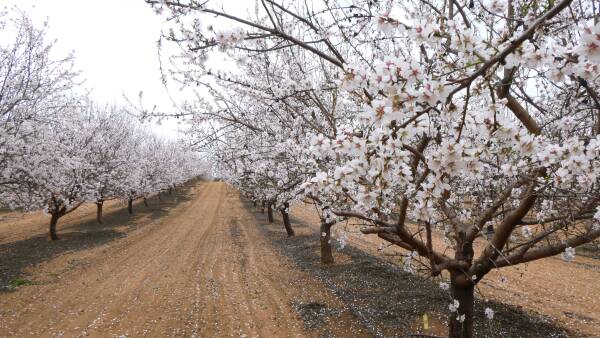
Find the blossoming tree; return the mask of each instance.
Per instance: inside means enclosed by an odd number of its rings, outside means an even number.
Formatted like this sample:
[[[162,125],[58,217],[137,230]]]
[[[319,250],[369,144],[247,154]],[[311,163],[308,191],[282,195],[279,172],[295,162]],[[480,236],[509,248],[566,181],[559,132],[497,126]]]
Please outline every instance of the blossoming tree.
[[[72,68],[72,60],[71,56],[61,59],[51,57],[52,44],[47,41],[45,27],[36,28],[27,16],[17,11],[0,12],[0,29],[3,33],[3,39],[0,43],[0,185],[8,185],[16,182],[25,173],[19,169],[19,161],[25,158],[30,147],[31,141],[35,142],[36,129],[56,119],[66,107],[75,103],[70,96],[77,74]]]
[[[327,218],[352,217],[365,221],[364,234],[373,234],[410,252],[404,261],[408,271],[418,261],[434,276],[449,276],[452,298],[449,331],[450,337],[472,337],[474,287],[493,269],[525,263],[563,253],[564,259],[572,259],[575,248],[600,238],[600,100],[597,93],[600,52],[599,14],[592,1],[471,1],[465,4],[457,1],[316,1],[293,3],[271,0],[257,1],[254,14],[236,15],[209,1],[147,1],[158,10],[176,19],[180,26],[166,36],[182,46],[188,66],[180,71],[189,85],[215,73],[204,65],[211,56],[221,52],[241,64],[260,63],[286,51],[286,62],[278,63],[280,76],[268,82],[257,76],[248,77],[245,83],[291,90],[302,86],[296,65],[314,65],[302,74],[311,79],[330,76],[332,69],[337,69],[330,82],[334,83],[350,119],[335,121],[335,134],[307,128],[301,144],[309,143],[315,170],[301,185],[303,194],[316,198],[330,213]],[[261,116],[249,112],[245,123],[254,127]],[[238,97],[256,97],[256,91],[237,90]],[[269,100],[252,101],[268,112]],[[434,245],[434,235],[442,234],[444,246]],[[219,134],[218,142],[233,142],[226,134]],[[285,114],[292,118],[290,110],[276,109],[273,114]],[[292,157],[297,147],[284,147]],[[218,80],[233,79],[228,75],[218,74]],[[196,111],[206,121],[206,111]]]
[[[155,137],[142,129],[124,110],[113,107],[100,107],[77,94],[75,89],[77,73],[72,70],[72,58],[54,59],[51,54],[52,44],[46,41],[45,28],[36,28],[22,12],[0,13],[0,29],[6,33],[0,47],[0,206],[27,211],[42,209],[51,215],[49,233],[52,240],[58,239],[56,228],[59,219],[87,202],[97,203],[97,220],[101,221],[102,204],[108,199],[121,197],[120,192],[128,185],[129,173],[143,171],[143,186],[140,190],[146,195],[181,183],[203,172],[200,159],[192,152]]]

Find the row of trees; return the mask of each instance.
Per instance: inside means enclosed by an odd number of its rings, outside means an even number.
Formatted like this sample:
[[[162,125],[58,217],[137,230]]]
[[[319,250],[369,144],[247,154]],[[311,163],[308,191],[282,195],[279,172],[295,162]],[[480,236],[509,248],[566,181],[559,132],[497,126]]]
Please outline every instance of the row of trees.
[[[243,11],[215,1],[177,0],[145,0],[176,25],[162,37],[181,46],[183,53],[172,61],[172,78],[190,89],[199,88],[211,94],[211,101],[200,99],[182,106],[191,123],[189,133],[196,137],[196,146],[212,154],[223,176],[253,198],[285,211],[293,200],[310,199],[320,209],[323,262],[331,262],[330,226],[349,216],[365,221],[361,232],[377,236],[408,251],[405,261],[408,270],[425,270],[435,277],[449,278],[452,299],[449,318],[449,337],[472,337],[474,288],[490,271],[564,253],[564,259],[571,259],[575,248],[600,238],[600,106],[598,72],[600,57],[600,14],[595,1],[540,1],[518,0],[499,1],[413,0],[399,1],[347,0],[299,1],[257,0],[253,10]],[[446,247],[434,247],[434,233],[442,234]],[[232,61],[220,70],[213,61],[224,57]]]
[[[45,28],[37,29],[25,15],[4,14],[0,19],[0,30],[7,33],[5,44],[0,47],[0,206],[27,211],[42,209],[50,214],[50,238],[57,240],[56,227],[59,218],[71,212],[84,203],[95,203],[97,207],[97,220],[101,222],[103,202],[112,199],[126,200],[132,213],[132,201],[182,183],[202,173],[203,168],[198,157],[180,144],[161,139],[143,127],[122,107],[96,105],[78,92],[77,74],[72,67],[72,58],[57,59],[51,54],[52,44],[46,41]]]

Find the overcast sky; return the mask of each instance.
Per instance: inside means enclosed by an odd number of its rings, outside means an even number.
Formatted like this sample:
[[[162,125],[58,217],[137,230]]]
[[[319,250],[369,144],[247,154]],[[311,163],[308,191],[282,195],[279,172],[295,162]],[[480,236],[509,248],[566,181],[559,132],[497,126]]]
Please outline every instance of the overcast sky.
[[[172,105],[160,80],[160,74],[156,43],[165,22],[142,0],[2,0],[2,5],[9,7],[16,5],[37,23],[41,23],[47,19],[49,23],[49,38],[58,39],[54,51],[60,56],[74,50],[77,69],[81,70],[87,88],[92,89],[92,98],[101,103],[124,103],[123,94],[135,101],[140,91],[144,91],[144,101],[150,108],[155,104],[163,110],[170,110]],[[166,121],[163,126],[154,128],[158,133],[168,136],[174,136],[177,125],[175,121]]]

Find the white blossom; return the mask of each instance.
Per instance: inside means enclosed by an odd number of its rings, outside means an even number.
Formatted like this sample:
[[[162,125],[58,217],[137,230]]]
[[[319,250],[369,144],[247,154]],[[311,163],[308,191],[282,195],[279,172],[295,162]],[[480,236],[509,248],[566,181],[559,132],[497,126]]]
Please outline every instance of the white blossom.
[[[568,262],[573,260],[575,257],[575,249],[571,247],[567,247],[563,253],[562,254],[562,259]]]

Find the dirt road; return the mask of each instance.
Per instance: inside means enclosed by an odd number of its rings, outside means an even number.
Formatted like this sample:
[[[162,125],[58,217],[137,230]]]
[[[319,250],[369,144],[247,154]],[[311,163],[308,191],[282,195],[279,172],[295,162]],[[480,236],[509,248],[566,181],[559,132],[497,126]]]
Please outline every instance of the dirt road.
[[[0,213],[0,337],[170,337],[335,337],[392,336],[419,332],[444,335],[448,298],[436,284],[405,273],[385,262],[387,257],[377,250],[379,244],[374,236],[351,236],[350,247],[335,252],[336,264],[324,268],[318,261],[318,220],[313,210],[301,205],[293,207],[292,222],[296,230],[296,238],[287,238],[278,218],[274,224],[265,224],[265,216],[240,199],[238,192],[220,182],[201,182],[192,184],[171,195],[154,196],[147,207],[138,202],[134,206],[134,214],[129,216],[125,206],[114,201],[106,204],[103,225],[96,222],[94,205],[87,205],[61,219],[58,231],[61,240],[53,243],[46,238],[48,217],[40,213],[24,215],[16,213]],[[575,265],[552,259],[522,275],[523,270],[505,270],[510,282],[505,286],[499,285],[492,276],[481,287],[484,296],[491,299],[498,319],[491,322],[478,321],[480,333],[492,337],[526,337],[571,336],[552,324],[559,322],[577,335],[597,337],[598,311],[597,284],[589,279],[598,278],[597,261],[578,257]],[[569,281],[565,274],[576,274],[582,283]],[[529,317],[530,311],[545,314],[553,318]],[[494,303],[494,299],[514,305],[509,307]],[[429,328],[425,327],[423,315],[428,315]],[[517,310],[522,305],[528,313]]]
[[[46,220],[43,216],[7,217],[0,224],[0,264],[3,281],[12,285],[29,284],[0,290],[0,337],[43,336],[92,337],[152,337],[175,336],[198,337],[248,336],[277,337],[334,335],[339,336],[365,336],[366,332],[339,300],[316,279],[295,267],[271,248],[260,234],[256,222],[243,207],[237,193],[221,182],[204,182],[190,187],[174,196],[163,196],[162,202],[151,198],[149,209],[137,204],[135,216],[127,215],[119,204],[113,203],[107,208],[104,226],[93,223],[93,208],[84,208],[59,225],[60,242],[51,243],[45,238]],[[339,311],[334,320],[311,331],[307,328],[298,311],[303,306],[317,301]]]

